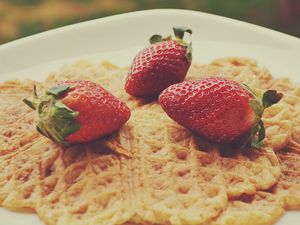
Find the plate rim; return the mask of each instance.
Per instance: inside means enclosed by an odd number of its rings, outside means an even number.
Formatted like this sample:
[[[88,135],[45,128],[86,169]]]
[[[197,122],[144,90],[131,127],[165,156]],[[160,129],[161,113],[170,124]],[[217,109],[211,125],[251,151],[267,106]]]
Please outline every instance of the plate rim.
[[[296,58],[300,57],[300,39],[271,29],[229,18],[193,10],[173,9],[151,9],[125,13],[110,16],[74,24],[43,32],[0,45],[0,76],[13,73],[46,63],[58,60],[93,54],[100,52],[108,52],[141,45],[144,45],[146,40],[155,32],[163,33],[175,24],[191,26],[191,28],[196,30],[193,35],[193,41],[204,41],[223,42],[254,45],[264,47],[271,49],[288,51]],[[132,34],[136,31],[137,38],[133,42]],[[117,33],[117,30],[124,30],[125,28],[127,32]],[[112,31],[116,32],[110,37]],[[127,23],[131,25],[126,28]],[[203,28],[203,34],[201,34]]]
[[[213,14],[194,10],[180,9],[149,9],[147,10],[142,10],[130,12],[122,13],[105,17],[90,20],[68,25],[61,27],[52,29],[21,38],[0,45],[0,52],[6,50],[11,47],[15,47],[16,45],[27,44],[26,42],[32,41],[59,33],[71,31],[71,30],[80,28],[82,26],[87,26],[96,24],[101,23],[113,22],[115,20],[119,20],[123,19],[127,17],[132,17],[145,16],[153,14],[165,14],[163,13],[185,14],[190,13],[194,15],[200,15],[210,20],[220,21],[233,24],[232,25],[247,27],[247,28],[253,30],[258,31],[268,36],[272,36],[275,35],[283,41],[289,41],[294,42],[300,44],[300,38],[278,31],[265,27],[247,22],[223,16]]]

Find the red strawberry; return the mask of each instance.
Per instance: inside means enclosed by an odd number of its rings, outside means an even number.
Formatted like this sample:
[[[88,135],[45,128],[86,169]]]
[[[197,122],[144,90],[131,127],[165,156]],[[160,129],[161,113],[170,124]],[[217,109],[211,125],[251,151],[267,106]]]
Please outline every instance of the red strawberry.
[[[265,136],[263,123],[261,119],[264,109],[276,103],[281,99],[282,95],[273,90],[266,91],[263,97],[262,102],[258,100],[254,93],[245,85],[241,85],[233,81],[218,77],[206,78],[199,80],[186,81],[179,84],[172,85],[161,93],[159,97],[159,102],[166,113],[174,120],[183,126],[213,141],[220,143],[228,143],[233,141],[245,134],[249,132],[248,140],[255,147],[260,147]],[[255,136],[258,131],[258,137]]]
[[[182,39],[185,32],[192,34],[191,30],[184,27],[173,28],[175,34],[176,40],[171,40],[171,36],[164,38],[159,35],[153,35],[150,39],[151,45],[145,48],[136,55],[132,63],[125,85],[126,92],[133,96],[151,98],[156,97],[166,88],[172,84],[181,82],[184,80],[191,63],[192,58],[191,51],[191,44],[186,44]]]
[[[47,137],[58,143],[66,145],[77,143],[87,142],[111,133],[120,128],[130,117],[130,110],[125,103],[119,100],[99,85],[89,81],[81,80],[66,80],[58,83],[47,91],[41,98],[38,97],[34,87],[34,100],[30,101],[26,99],[23,100],[26,104],[38,112],[40,121],[37,126],[38,131]]]

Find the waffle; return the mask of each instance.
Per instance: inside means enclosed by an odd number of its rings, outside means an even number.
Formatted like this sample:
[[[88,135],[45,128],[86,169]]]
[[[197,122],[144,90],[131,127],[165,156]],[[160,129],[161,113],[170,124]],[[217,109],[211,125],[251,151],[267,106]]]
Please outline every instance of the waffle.
[[[0,102],[1,106],[0,121],[0,135],[1,133],[0,143],[0,201],[3,206],[8,207],[33,207],[33,203],[35,200],[32,201],[23,196],[19,197],[20,193],[18,191],[22,189],[22,193],[26,196],[25,192],[31,193],[35,182],[39,179],[37,173],[37,171],[33,166],[39,162],[32,161],[28,162],[34,150],[30,148],[34,142],[38,139],[39,135],[36,131],[34,123],[36,122],[36,115],[24,104],[20,101],[25,97],[32,97],[32,89],[35,82],[27,81],[22,83],[18,81],[12,81],[1,84],[0,91]],[[29,175],[32,175],[32,179],[24,185],[23,180],[27,180]]]
[[[289,144],[298,149],[300,148],[300,85],[292,83],[289,79],[283,78],[281,79],[276,79],[271,83],[270,88],[276,89],[280,91],[285,93],[285,94],[282,100],[283,102],[287,103],[287,104],[289,108],[292,113],[292,121],[293,125],[292,136],[292,142]]]
[[[278,79],[271,84],[271,88],[275,88],[285,93],[283,101],[287,103],[292,113],[292,122],[293,124],[291,140],[286,147],[281,150],[277,155],[281,164],[281,168],[282,172],[278,184],[274,188],[274,193],[283,197],[285,204],[285,208],[290,209],[300,209],[300,86],[292,83],[289,79]]]
[[[259,191],[255,195],[251,196],[242,196],[238,199],[229,201],[226,209],[216,218],[211,223],[211,225],[263,225],[272,224],[276,222],[284,213],[283,205],[283,200],[274,195],[267,192]]]
[[[34,112],[27,106],[19,102],[25,97],[32,97],[32,89],[35,82],[29,81],[23,83],[16,81],[10,81],[12,82],[7,82],[0,87],[1,110],[0,113],[0,132],[1,136],[0,143],[0,156],[6,154],[15,150],[27,144],[30,144],[31,141],[37,137],[37,133],[33,124],[36,120],[36,116]]]
[[[288,157],[283,157],[282,149],[287,148],[294,149],[297,143],[297,129],[293,124],[295,120],[295,107],[288,98],[267,110],[263,119],[266,125],[267,138],[262,149],[258,150],[241,151],[233,146],[221,147],[193,134],[167,117],[157,102],[137,99],[126,94],[123,89],[127,68],[119,68],[107,62],[97,64],[86,61],[80,61],[75,64],[63,67],[60,71],[51,74],[44,83],[36,83],[39,92],[59,80],[70,79],[85,79],[99,83],[116,96],[126,102],[133,112],[130,120],[117,132],[105,138],[87,144],[77,145],[66,149],[39,135],[35,130],[36,116],[19,100],[31,95],[33,81],[19,82],[6,82],[0,86],[0,104],[8,106],[1,113],[5,119],[0,120],[1,129],[0,170],[0,202],[3,207],[12,208],[26,207],[34,209],[46,224],[73,224],[77,225],[94,224],[240,224],[272,224],[284,213],[284,207],[291,208],[297,203],[287,204],[298,184],[289,171],[283,176],[285,162],[296,166],[299,162],[298,153],[289,153]],[[254,61],[246,59],[227,58],[215,61],[207,65],[193,65],[190,70],[187,79],[197,79],[201,77],[218,75],[243,82],[254,88],[257,93],[261,94],[263,89],[278,84],[266,69],[258,68]],[[133,158],[118,154],[115,152],[131,152]],[[12,129],[12,134],[6,134],[7,126]],[[290,186],[283,185],[285,180],[289,180]]]

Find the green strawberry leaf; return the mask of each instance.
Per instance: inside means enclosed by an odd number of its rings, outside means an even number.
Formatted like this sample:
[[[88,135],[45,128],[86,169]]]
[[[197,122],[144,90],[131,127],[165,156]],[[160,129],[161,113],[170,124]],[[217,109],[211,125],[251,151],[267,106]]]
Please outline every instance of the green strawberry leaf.
[[[58,108],[60,109],[64,109],[70,113],[77,113],[76,115],[76,117],[78,113],[76,112],[75,112],[68,107],[60,101],[56,101],[54,105]]]
[[[34,85],[33,92],[33,94],[34,98],[38,98],[38,97],[36,89],[36,85]]]
[[[255,139],[254,138],[251,142],[251,147],[256,149],[260,149],[260,148],[262,145],[263,144],[259,142]]]
[[[250,105],[252,109],[255,114],[256,118],[251,130],[246,141],[246,143],[250,143],[252,148],[259,148],[263,145],[263,141],[265,137],[265,129],[264,124],[261,118],[262,118],[265,109],[279,102],[281,99],[283,95],[275,90],[267,90],[263,95],[262,100],[259,100],[256,94],[252,91],[250,87],[245,84],[239,84],[254,97],[250,101]]]
[[[43,107],[40,111],[39,116],[40,116],[40,120],[37,126],[37,130],[44,135],[49,138],[58,143],[68,146],[68,144],[65,140],[66,137],[80,129],[80,124],[76,122],[75,118],[77,117],[79,113],[72,110],[59,101],[54,102],[54,104],[50,102],[44,102],[44,105],[47,104],[47,107]]]
[[[261,142],[265,137],[265,129],[264,124],[262,120],[259,121],[259,126],[258,141]]]
[[[160,35],[156,34],[152,36],[151,36],[149,40],[150,44],[153,44],[158,43],[164,41],[171,40],[172,38],[172,36],[170,35],[166,37],[165,38]]]
[[[265,137],[265,129],[264,124],[262,120],[261,120],[255,125],[255,129],[252,131],[254,131],[253,138],[251,141],[251,147],[259,149],[263,144],[263,141]],[[258,131],[258,135],[256,138],[255,136]]]
[[[25,104],[31,108],[31,109],[36,110],[37,106],[37,104],[33,101],[31,101],[25,98],[25,99],[22,100]]]
[[[256,120],[254,124],[252,127],[249,135],[247,139],[246,140],[245,145],[250,144],[248,143],[252,143],[255,138],[255,136],[259,129],[259,126]]]
[[[173,31],[176,38],[179,39],[183,39],[185,32],[190,33],[188,34],[192,34],[192,30],[190,28],[183,26],[179,26],[181,27],[173,27]]]
[[[190,63],[192,60],[192,42],[190,42],[187,47],[185,56]]]
[[[35,98],[31,101],[27,99],[26,98],[22,100],[25,104],[34,110],[36,110],[37,106],[38,97],[36,89],[36,85],[34,85],[33,90],[33,98]]]
[[[279,93],[275,90],[268,90],[263,94],[262,103],[262,104],[264,108],[267,108],[279,102],[283,96],[283,94],[281,93]]]
[[[152,36],[151,36],[149,40],[150,44],[153,44],[163,41],[163,37],[160,35],[156,34]]]
[[[183,39],[185,33],[187,33],[192,34],[192,30],[186,27],[182,26],[183,27],[173,27],[173,31],[175,36],[175,40],[181,45],[185,47],[189,46],[188,45]],[[153,44],[158,43],[163,41],[172,40],[172,35],[170,35],[166,37],[164,37],[158,34],[154,34],[156,35],[152,35],[149,40],[150,44]]]
[[[65,140],[66,137],[80,129],[80,124],[76,122],[76,118],[79,114],[79,112],[74,111],[68,107],[58,100],[59,96],[67,91],[74,86],[73,85],[69,86],[65,85],[59,85],[49,89],[43,97],[39,98],[37,95],[35,85],[33,93],[34,97],[34,100],[23,99],[23,102],[31,108],[38,111],[38,114],[40,119],[37,128],[38,132],[54,141],[54,142],[69,146],[69,145]]]
[[[66,85],[57,85],[49,89],[46,93],[46,94],[50,94],[56,96],[54,97],[58,97],[60,96],[66,92],[74,86]]]
[[[260,102],[256,99],[251,99],[250,101],[250,105],[256,116],[260,118],[262,115],[263,114],[264,108]]]
[[[240,87],[241,86],[247,91],[255,98],[257,98],[257,96],[251,88],[247,85],[243,83],[240,83]]]

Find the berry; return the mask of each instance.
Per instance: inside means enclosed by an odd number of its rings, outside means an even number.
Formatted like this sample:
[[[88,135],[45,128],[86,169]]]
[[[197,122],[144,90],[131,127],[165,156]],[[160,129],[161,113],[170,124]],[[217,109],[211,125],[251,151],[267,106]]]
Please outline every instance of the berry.
[[[155,35],[150,38],[151,45],[145,48],[136,55],[133,61],[126,80],[125,89],[128,94],[138,97],[151,98],[156,97],[166,88],[172,84],[182,82],[185,78],[191,63],[191,42],[188,46],[182,39],[185,32],[192,33],[191,29],[185,28],[173,28],[175,34],[176,40],[172,40],[170,36],[164,39],[159,35]]]
[[[34,100],[30,101],[26,99],[23,100],[26,104],[35,110],[37,110],[39,115],[39,121],[36,129],[45,136],[58,143],[66,145],[91,141],[118,130],[130,117],[130,110],[126,105],[126,104],[115,97],[99,85],[90,81],[80,80],[66,80],[58,83],[47,91],[42,97],[38,97],[34,89]]]
[[[264,95],[262,102],[258,100],[254,93],[246,85],[241,85],[234,81],[219,77],[207,78],[199,80],[186,81],[179,84],[172,85],[161,93],[159,97],[159,102],[166,113],[174,120],[183,126],[217,143],[228,143],[234,141],[243,135],[249,133],[249,141],[252,140],[252,145],[257,147],[261,144],[264,137],[264,127],[261,119],[264,109],[279,101],[282,95],[273,90],[267,91]],[[259,132],[258,138],[253,139],[257,132]]]

